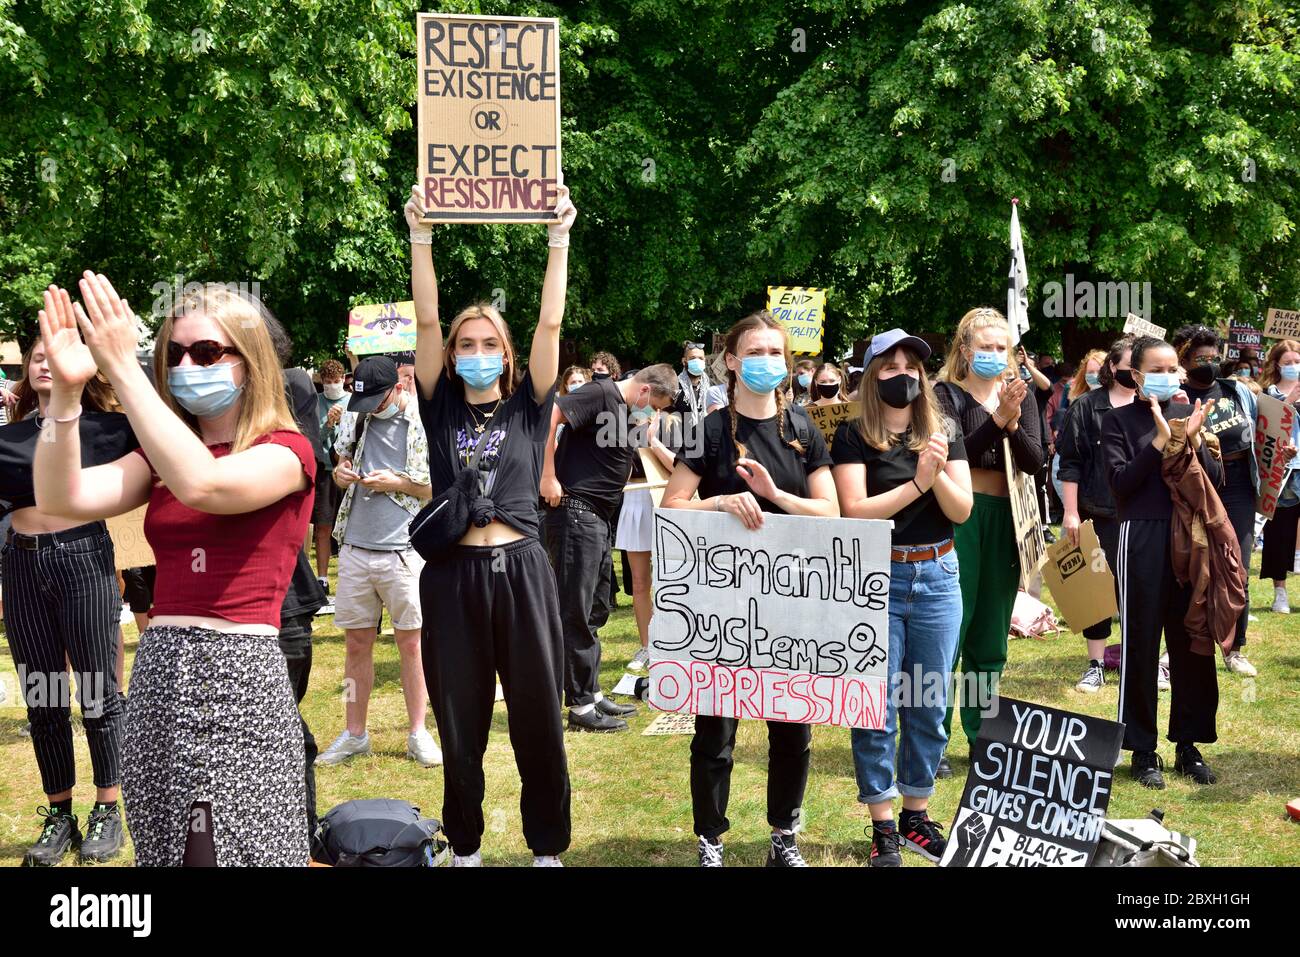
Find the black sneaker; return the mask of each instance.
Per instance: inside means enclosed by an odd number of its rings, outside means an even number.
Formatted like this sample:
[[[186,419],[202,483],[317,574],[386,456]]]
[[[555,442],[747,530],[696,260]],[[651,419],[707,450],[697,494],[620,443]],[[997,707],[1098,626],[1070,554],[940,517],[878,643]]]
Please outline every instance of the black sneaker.
[[[794,835],[772,834],[767,861],[765,867],[808,867],[800,852]]]
[[[1156,751],[1134,751],[1131,761],[1131,776],[1146,788],[1160,790],[1165,788],[1165,783],[1162,773],[1163,761]]]
[[[883,829],[873,825],[867,832],[871,835],[872,843],[869,861],[869,867],[902,867],[902,859],[900,850],[902,839],[896,828]]]
[[[628,726],[625,721],[611,717],[602,713],[598,708],[594,708],[582,714],[578,714],[571,709],[568,713],[568,730],[604,733],[620,732],[628,730]]]
[[[107,807],[93,807],[88,817],[86,833],[80,849],[80,859],[82,863],[100,863],[108,861],[120,854],[123,846],[123,833],[120,806],[115,802]]]
[[[928,814],[923,812],[914,816],[904,815],[900,820],[900,829],[904,846],[934,863],[939,863],[946,849],[946,839],[942,833],[942,826],[928,818]]]
[[[1175,771],[1191,779],[1198,784],[1212,784],[1217,781],[1217,777],[1210,767],[1206,764],[1197,748],[1190,744],[1178,744],[1176,750]]]
[[[609,699],[603,697],[594,704],[597,710],[611,717],[620,718],[624,718],[636,714],[638,709],[634,706],[620,704]]]
[[[54,866],[60,863],[67,852],[76,848],[80,845],[82,838],[75,815],[53,811],[46,807],[38,807],[38,814],[45,819],[41,834],[36,843],[32,845],[24,855],[22,866],[27,867]]]
[[[702,836],[698,840],[699,867],[723,867],[723,845],[721,841],[712,841]]]
[[[944,779],[951,778],[954,772],[946,756],[942,756],[939,761],[935,773],[935,779]]]

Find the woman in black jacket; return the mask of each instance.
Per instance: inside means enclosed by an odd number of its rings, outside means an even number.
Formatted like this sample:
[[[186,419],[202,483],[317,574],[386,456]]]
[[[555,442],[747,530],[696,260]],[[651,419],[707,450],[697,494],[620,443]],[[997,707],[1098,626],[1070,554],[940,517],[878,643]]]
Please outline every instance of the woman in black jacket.
[[[1178,358],[1172,346],[1163,340],[1144,336],[1134,342],[1131,358],[1139,399],[1108,414],[1102,422],[1102,448],[1120,524],[1117,566],[1123,646],[1118,718],[1125,726],[1123,748],[1133,752],[1131,775],[1146,787],[1163,790],[1162,762],[1157,752],[1157,664],[1162,631],[1170,659],[1171,707],[1168,737],[1177,744],[1175,770],[1200,784],[1212,783],[1217,779],[1196,748],[1197,743],[1213,743],[1217,738],[1215,723],[1219,699],[1214,658],[1193,653],[1185,625],[1191,587],[1180,585],[1174,575],[1170,551],[1172,499],[1161,473],[1162,454],[1171,436],[1169,419],[1186,418],[1186,435],[1213,485],[1222,484],[1223,471],[1217,458],[1208,454],[1200,432],[1206,415],[1198,399],[1194,407],[1174,398],[1180,391]]]
[[[1111,410],[1132,404],[1136,394],[1136,385],[1130,363],[1133,337],[1124,337],[1113,343],[1098,373],[1099,387],[1070,403],[1058,440],[1059,469],[1064,509],[1062,532],[1073,546],[1078,546],[1080,524],[1091,520],[1110,569],[1116,569],[1119,531],[1115,502],[1110,490],[1101,445],[1102,422]],[[1109,616],[1083,629],[1088,651],[1088,668],[1074,689],[1083,693],[1095,693],[1104,686],[1104,651],[1111,632],[1111,622]]]

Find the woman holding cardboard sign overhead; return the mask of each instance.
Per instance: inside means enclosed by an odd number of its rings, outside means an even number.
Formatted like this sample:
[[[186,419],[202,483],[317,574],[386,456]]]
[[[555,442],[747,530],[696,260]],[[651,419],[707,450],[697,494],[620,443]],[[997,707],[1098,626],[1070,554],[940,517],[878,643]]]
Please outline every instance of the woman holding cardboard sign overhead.
[[[927,380],[924,364],[931,350],[924,341],[895,328],[872,338],[860,387],[861,416],[840,424],[833,443],[834,473],[842,514],[857,519],[893,519],[889,607],[889,694],[883,730],[852,729],[852,746],[860,801],[869,805],[872,824],[871,867],[899,866],[901,843],[936,864],[947,846],[940,827],[926,812],[947,738],[943,725],[951,664],[958,642],[962,607],[958,557],[954,550],[953,527],[967,520],[972,506],[970,474],[959,426],[943,414]],[[898,827],[893,820],[893,799],[901,794],[903,808]]]
[[[970,466],[973,501],[971,518],[955,530],[956,549],[962,566],[961,585],[963,609],[959,641],[961,720],[967,739],[973,743],[979,732],[982,708],[990,706],[1007,656],[1007,638],[1020,577],[1020,566],[1006,472],[1004,439],[1008,440],[1015,466],[1022,472],[1036,474],[1043,464],[1039,409],[1033,392],[1009,365],[1011,334],[1007,319],[995,308],[978,308],[968,311],[960,320],[935,391],[947,414],[960,423]],[[945,759],[939,767],[940,777],[952,773]],[[944,726],[950,728],[953,708],[951,701]]]
[[[484,786],[483,759],[490,732],[497,674],[507,703],[509,732],[522,782],[521,805],[524,835],[537,866],[557,866],[570,841],[570,790],[560,705],[564,668],[564,648],[555,578],[539,535],[537,500],[560,351],[559,338],[566,297],[569,232],[577,214],[565,187],[560,187],[555,222],[548,227],[549,255],[527,370],[521,374],[508,328],[496,308],[484,302],[464,308],[453,318],[445,340],[440,326],[437,281],[432,258],[432,227],[426,223],[418,185],[405,208],[411,243],[413,296],[417,318],[416,381],[420,415],[427,434],[434,499],[411,523],[412,543],[427,561],[421,576],[421,600],[425,610],[421,659],[445,754],[443,824],[453,849],[453,866],[481,866]]]
[[[764,512],[837,518],[839,514],[826,443],[803,409],[787,402],[781,388],[791,366],[787,333],[765,309],[746,317],[730,329],[724,342],[729,404],[705,418],[702,442],[688,446],[678,458],[663,500],[662,507],[729,511],[748,529],[761,534]],[[691,749],[691,788],[700,866],[723,867],[722,835],[730,827],[726,814],[738,720],[698,714]],[[807,725],[769,720],[768,821],[773,830],[766,865],[776,867],[806,867],[796,843],[810,761],[812,729]]]

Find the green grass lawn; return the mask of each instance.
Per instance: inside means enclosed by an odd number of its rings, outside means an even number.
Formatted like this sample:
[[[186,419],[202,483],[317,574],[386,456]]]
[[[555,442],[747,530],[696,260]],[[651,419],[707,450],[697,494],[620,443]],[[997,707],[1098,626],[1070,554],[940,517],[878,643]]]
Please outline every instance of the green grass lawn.
[[[1149,792],[1128,779],[1125,755],[1110,804],[1111,817],[1140,817],[1160,806],[1170,827],[1196,836],[1203,865],[1300,865],[1300,825],[1287,820],[1284,804],[1300,796],[1300,612],[1289,617],[1271,614],[1272,585],[1251,578],[1251,605],[1260,622],[1251,625],[1249,653],[1261,676],[1245,680],[1220,669],[1219,743],[1203,749],[1221,783],[1199,789],[1169,771],[1167,791]],[[569,734],[566,738],[573,789],[573,840],[566,865],[695,865],[688,782],[689,736],[641,736],[654,715],[642,707],[629,733],[614,735]],[[318,806],[322,813],[343,800],[379,796],[407,799],[435,818],[441,806],[442,770],[421,768],[405,758],[405,715],[395,650],[390,637],[376,647],[376,682],[369,723],[375,755],[318,771]],[[801,845],[811,865],[860,866],[866,862],[866,809],[857,804],[848,730],[816,728]],[[1083,638],[1067,633],[1050,640],[1013,640],[1002,690],[1007,696],[1114,719],[1119,689],[1113,672],[1104,691],[1087,697],[1072,690],[1085,665]],[[0,864],[16,865],[39,829],[34,807],[43,802],[30,739],[21,733],[26,716],[11,700],[0,711]],[[728,864],[760,865],[766,850],[765,797],[766,738],[762,723],[741,723],[729,807]],[[518,808],[519,782],[506,732],[506,706],[498,702],[486,760],[487,790],[483,855],[488,865],[529,864]],[[330,617],[317,618],[311,688],[302,706],[322,749],[342,728],[343,637]],[[612,688],[638,644],[629,596],[620,595],[621,604],[603,633],[602,687]],[[965,740],[959,735],[950,752],[957,774],[939,785],[931,806],[934,819],[950,823],[960,798],[967,765]],[[83,822],[93,795],[87,746],[75,720],[79,780],[73,806]],[[17,681],[7,644],[0,644],[0,675],[13,692]],[[127,675],[136,646],[135,626],[127,626]],[[1169,696],[1161,694],[1160,727],[1166,727]],[[1292,578],[1291,602],[1300,609],[1300,585]],[[1172,767],[1173,745],[1162,741],[1162,754]],[[905,855],[906,866],[931,866],[914,855]]]

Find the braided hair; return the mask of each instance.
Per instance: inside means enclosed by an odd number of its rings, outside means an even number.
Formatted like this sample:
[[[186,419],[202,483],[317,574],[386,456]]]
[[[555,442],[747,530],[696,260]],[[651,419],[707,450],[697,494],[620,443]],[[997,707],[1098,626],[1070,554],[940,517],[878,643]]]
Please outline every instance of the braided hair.
[[[791,359],[788,338],[783,327],[776,321],[768,310],[764,309],[747,316],[731,327],[725,337],[724,355],[729,354],[738,358],[739,342],[746,333],[764,329],[775,329],[781,332],[783,341],[785,366],[789,369]],[[727,370],[727,394],[728,398],[727,413],[729,420],[730,436],[738,459],[749,457],[746,448],[737,438],[737,414],[735,410],[735,398],[737,375],[732,369]],[[785,435],[785,398],[783,389],[779,388],[774,391],[776,396],[778,429],[781,442],[803,455],[806,451],[797,438],[787,439]]]

